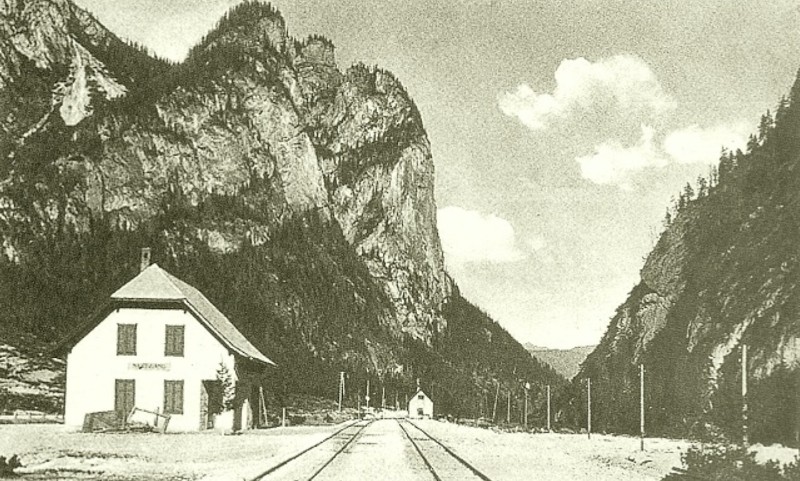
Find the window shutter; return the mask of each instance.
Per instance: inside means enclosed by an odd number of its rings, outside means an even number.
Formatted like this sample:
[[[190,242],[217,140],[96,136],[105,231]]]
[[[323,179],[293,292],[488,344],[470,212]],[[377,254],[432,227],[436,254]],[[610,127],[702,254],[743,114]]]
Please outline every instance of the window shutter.
[[[172,326],[167,324],[165,334],[165,356],[184,356],[184,341],[185,327],[181,325]]]
[[[135,355],[137,352],[137,324],[132,324],[130,330],[129,341],[131,355]]]
[[[170,356],[173,349],[173,332],[171,328],[172,326],[167,325],[165,328],[165,356]]]
[[[184,326],[177,326],[175,331],[176,335],[175,342],[175,349],[176,355],[180,356],[184,356],[184,342],[185,330]]]
[[[118,324],[117,341],[117,355],[136,355],[137,326],[136,324]]]
[[[167,414],[183,414],[183,380],[176,381],[164,380],[164,412]]]

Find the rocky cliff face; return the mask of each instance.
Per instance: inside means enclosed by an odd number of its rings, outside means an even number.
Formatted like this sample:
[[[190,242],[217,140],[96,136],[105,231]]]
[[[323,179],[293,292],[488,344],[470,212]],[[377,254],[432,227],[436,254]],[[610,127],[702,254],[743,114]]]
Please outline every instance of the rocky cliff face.
[[[650,431],[680,434],[723,434],[734,437],[741,431],[740,359],[742,346],[748,344],[750,385],[751,433],[764,440],[789,440],[797,436],[797,422],[791,417],[800,404],[794,382],[777,382],[794,372],[800,358],[797,348],[800,331],[798,304],[798,252],[800,228],[797,166],[800,159],[800,86],[798,82],[789,97],[782,99],[775,115],[765,114],[759,132],[751,137],[747,152],[726,152],[720,161],[719,173],[698,186],[699,196],[681,195],[681,205],[641,270],[641,280],[618,310],[598,348],[589,356],[573,387],[573,397],[580,396],[581,382],[591,376],[598,403],[595,422],[607,429],[636,432],[635,414],[638,410],[638,364],[644,363],[648,373],[647,407]]]
[[[0,298],[7,331],[33,329],[52,341],[83,318],[116,287],[135,274],[138,247],[152,246],[156,261],[201,289],[274,359],[286,366],[284,386],[325,391],[339,368],[407,381],[435,362],[457,371],[463,360],[419,354],[419,348],[436,353],[453,335],[443,308],[458,296],[445,272],[436,223],[431,151],[418,110],[398,80],[388,72],[358,64],[342,72],[336,64],[333,44],[320,36],[298,41],[288,36],[283,17],[268,4],[247,1],[229,12],[180,65],[153,58],[143,49],[124,43],[68,0],[2,1],[0,8],[0,163]],[[490,358],[515,344],[507,340],[505,349],[484,346]]]
[[[251,5],[257,16],[244,22],[245,11],[236,12],[194,50],[183,71],[173,75],[191,79],[166,94],[152,99],[152,111],[137,118],[120,111],[110,113],[103,107],[133,90],[150,87],[111,74],[93,50],[103,57],[106,42],[119,42],[85,12],[66,1],[21,2],[2,3],[4,56],[0,73],[8,103],[23,103],[21,115],[3,118],[7,163],[12,171],[6,182],[15,182],[31,152],[24,147],[39,135],[67,134],[66,142],[50,160],[62,170],[76,174],[81,182],[61,198],[47,198],[51,212],[36,220],[45,223],[59,220],[85,231],[89,218],[110,217],[117,226],[133,230],[158,214],[166,191],[177,188],[196,205],[208,194],[239,191],[259,181],[267,192],[247,196],[259,201],[261,220],[240,225],[198,226],[193,234],[221,252],[237,249],[244,242],[267,243],[271,231],[293,214],[313,212],[338,224],[346,240],[353,245],[398,311],[394,317],[404,332],[429,341],[431,333],[443,327],[437,314],[449,292],[435,222],[431,152],[417,110],[398,81],[389,73],[356,65],[343,74],[337,68],[332,44],[318,37],[297,43],[289,37],[279,13]],[[32,69],[42,81],[39,90],[18,97],[31,75],[24,69]],[[21,253],[21,247],[6,234],[7,251]],[[5,192],[4,203],[15,207],[15,198]],[[86,152],[87,143],[94,143],[95,152]],[[31,216],[12,208],[14,215]]]

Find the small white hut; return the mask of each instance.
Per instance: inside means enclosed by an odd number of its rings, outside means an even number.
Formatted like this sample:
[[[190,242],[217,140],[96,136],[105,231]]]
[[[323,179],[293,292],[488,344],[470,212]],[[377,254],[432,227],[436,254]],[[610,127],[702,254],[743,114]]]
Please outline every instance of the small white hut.
[[[417,391],[408,402],[408,411],[409,417],[418,419],[427,418],[429,419],[433,417],[434,407],[433,401],[419,388]]]

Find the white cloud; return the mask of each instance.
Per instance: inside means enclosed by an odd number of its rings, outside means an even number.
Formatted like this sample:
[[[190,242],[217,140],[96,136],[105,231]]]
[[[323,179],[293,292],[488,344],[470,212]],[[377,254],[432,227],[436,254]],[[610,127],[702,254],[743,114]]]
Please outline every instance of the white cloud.
[[[505,263],[518,261],[525,258],[525,254],[517,248],[515,233],[512,225],[506,220],[493,214],[486,215],[476,211],[468,210],[455,206],[449,206],[438,210],[438,227],[446,260],[450,263],[457,265],[478,262]]]
[[[642,134],[638,144],[631,146],[624,146],[619,142],[613,140],[605,142],[597,146],[594,153],[586,156],[579,157],[575,160],[580,164],[583,177],[597,184],[610,185],[617,185],[624,189],[631,189],[630,180],[631,175],[644,169],[650,167],[666,165],[666,160],[661,154],[653,141],[654,135],[654,129],[642,124]]]
[[[537,251],[544,249],[547,245],[546,241],[542,237],[534,236],[528,239],[527,239],[526,243],[532,250]]]
[[[671,132],[665,139],[663,143],[663,150],[679,164],[705,163],[715,163],[719,158],[721,148],[724,146],[730,149],[744,148],[750,128],[744,122],[734,125],[721,125],[709,128],[702,128],[698,125],[694,125]]]
[[[563,60],[555,72],[556,86],[552,94],[535,92],[528,84],[520,84],[515,91],[502,94],[498,101],[501,111],[508,116],[516,117],[531,130],[544,130],[555,118],[568,116],[572,112],[613,109],[621,114],[657,114],[674,108],[675,102],[662,88],[656,76],[645,62],[631,55],[619,55],[594,62],[581,58]]]

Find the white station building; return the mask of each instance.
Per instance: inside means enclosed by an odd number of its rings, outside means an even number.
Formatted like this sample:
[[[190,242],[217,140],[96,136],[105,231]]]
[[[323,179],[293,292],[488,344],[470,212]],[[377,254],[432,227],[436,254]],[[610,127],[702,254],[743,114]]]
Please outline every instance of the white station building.
[[[125,422],[138,410],[149,419],[169,419],[165,431],[198,431],[207,429],[234,430],[246,429],[253,426],[254,412],[259,406],[258,378],[274,363],[263,354],[199,291],[156,265],[149,265],[149,253],[143,253],[143,268],[138,275],[114,293],[102,309],[63,344],[67,353],[65,424],[74,427],[83,426],[88,414],[115,411],[117,422]]]
[[[419,419],[426,418],[433,418],[433,411],[434,405],[432,400],[419,388],[412,398],[409,399],[408,406],[408,414],[410,418],[415,418]]]

